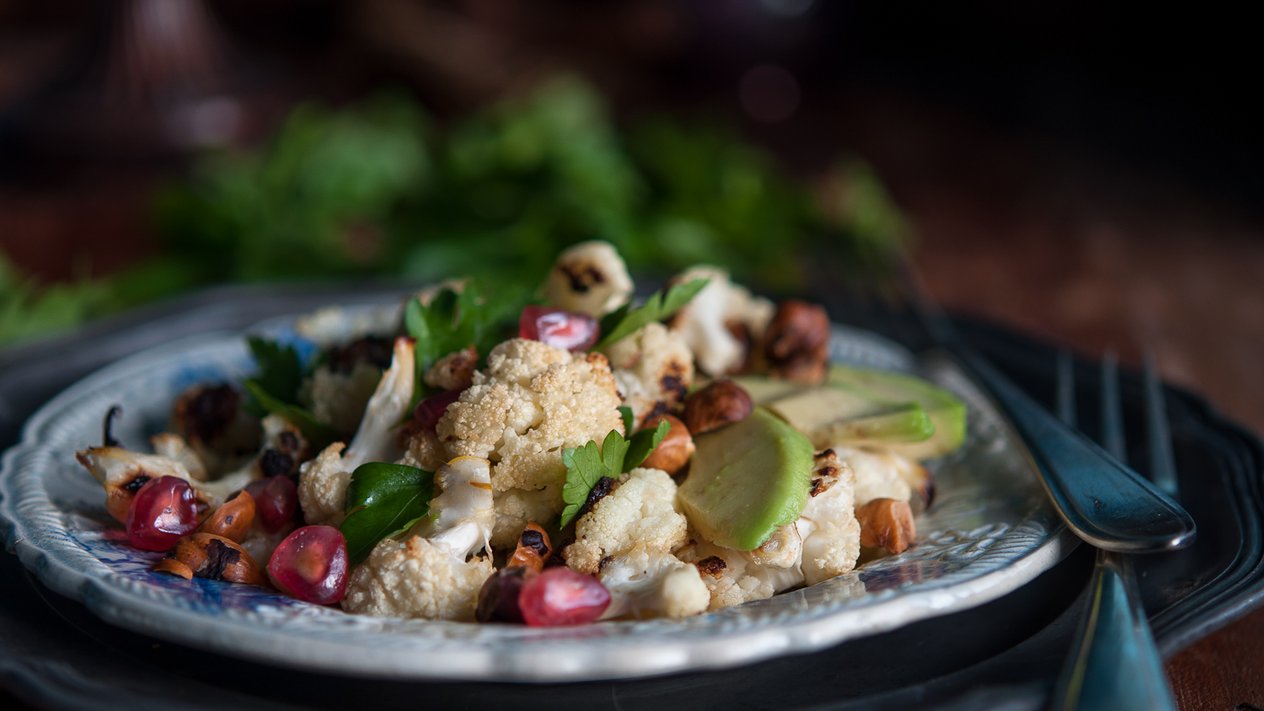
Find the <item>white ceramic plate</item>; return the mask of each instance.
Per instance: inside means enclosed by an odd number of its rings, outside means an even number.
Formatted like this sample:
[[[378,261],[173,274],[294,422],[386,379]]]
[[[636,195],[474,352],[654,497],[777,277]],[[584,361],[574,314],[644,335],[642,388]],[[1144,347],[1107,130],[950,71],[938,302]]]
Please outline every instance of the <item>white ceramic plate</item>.
[[[623,678],[733,666],[785,654],[802,653],[981,604],[1013,591],[1062,559],[1072,543],[1046,501],[1024,448],[1013,440],[979,390],[948,362],[923,363],[921,372],[964,397],[972,408],[967,446],[936,468],[936,504],[918,520],[919,540],[907,553],[875,561],[851,574],[769,599],[683,620],[605,622],[577,628],[551,629],[364,617],[303,603],[259,588],[198,579],[189,581],[148,571],[157,556],[130,548],[104,509],[102,488],[74,459],[74,451],[99,443],[102,417],[110,405],[121,404],[126,415],[116,423],[115,436],[134,448],[164,427],[174,396],[190,384],[212,380],[240,380],[252,367],[240,333],[215,333],[175,342],[133,356],[85,378],[45,405],[28,423],[21,443],[6,453],[0,478],[0,512],[8,545],[46,586],[80,602],[109,623],[198,648],[313,671],[404,679],[469,679],[541,682]],[[906,370],[915,366],[911,354],[873,335],[837,327],[831,346],[835,360]]]

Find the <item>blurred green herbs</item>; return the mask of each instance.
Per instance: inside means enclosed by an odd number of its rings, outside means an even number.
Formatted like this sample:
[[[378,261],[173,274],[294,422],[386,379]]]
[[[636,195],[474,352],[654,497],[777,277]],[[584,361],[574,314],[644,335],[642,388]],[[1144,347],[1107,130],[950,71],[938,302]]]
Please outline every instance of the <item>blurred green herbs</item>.
[[[445,126],[432,119],[411,98],[383,94],[348,108],[299,107],[269,143],[258,150],[216,153],[198,160],[186,182],[163,191],[156,197],[156,218],[164,241],[162,257],[109,280],[36,290],[0,264],[0,342],[17,340],[118,308],[205,284],[309,277],[396,276],[421,282],[467,274],[520,283],[538,283],[560,248],[580,240],[601,238],[616,244],[633,270],[663,274],[700,262],[718,262],[760,289],[801,291],[810,267],[823,250],[858,273],[881,269],[899,248],[905,225],[877,179],[860,163],[844,161],[821,184],[845,187],[819,194],[781,174],[770,158],[723,127],[656,118],[616,127],[594,90],[575,79],[558,79],[523,98],[507,100],[486,111]]]

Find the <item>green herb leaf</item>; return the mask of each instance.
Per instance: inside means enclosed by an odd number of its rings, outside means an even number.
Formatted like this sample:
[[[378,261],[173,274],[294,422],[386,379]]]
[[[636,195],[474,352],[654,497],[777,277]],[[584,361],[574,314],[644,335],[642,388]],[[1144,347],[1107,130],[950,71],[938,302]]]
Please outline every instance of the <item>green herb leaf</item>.
[[[380,541],[405,532],[425,517],[434,492],[433,473],[409,466],[382,462],[370,462],[361,465],[353,471],[347,493],[347,515],[340,528],[347,542],[348,557],[353,565],[363,561]]]
[[[678,284],[670,287],[665,292],[660,290],[647,299],[640,307],[632,308],[629,304],[603,317],[600,324],[602,337],[593,349],[600,350],[628,336],[652,322],[661,321],[671,316],[686,305],[709,283],[709,279],[695,279],[683,284]]]
[[[624,426],[624,432],[627,433],[631,432],[634,424],[634,414],[629,406],[624,405],[617,408],[622,418]]]
[[[257,336],[247,337],[248,346],[260,372],[253,380],[264,390],[275,398],[285,402],[295,402],[303,376],[303,367],[297,351],[293,346]]]
[[[600,448],[594,440],[581,447],[564,449],[562,458],[567,471],[562,493],[566,505],[561,515],[560,526],[565,527],[576,517],[593,489],[603,477],[617,479],[622,470],[622,465],[629,443],[615,430],[610,430]]]
[[[314,450],[321,450],[336,439],[337,434],[332,427],[320,421],[309,411],[295,404],[284,402],[272,395],[255,379],[244,380],[244,386],[257,404],[266,412],[280,416],[299,428]]]
[[[409,335],[415,339],[416,366],[420,377],[441,357],[474,345],[483,357],[495,345],[507,337],[522,308],[529,300],[528,292],[511,286],[493,289],[470,280],[459,290],[446,287],[433,296],[428,305],[422,305],[419,299],[412,299],[405,308],[404,325]],[[425,393],[419,388],[417,398]]]
[[[641,465],[660,444],[670,429],[670,422],[663,418],[653,430],[643,429],[637,432],[631,437],[622,467],[622,472],[627,472]]]
[[[564,527],[574,520],[586,502],[590,493],[602,478],[608,477],[617,480],[620,475],[640,465],[663,439],[670,428],[670,424],[665,419],[653,430],[643,430],[627,439],[616,430],[610,430],[599,448],[594,439],[582,447],[564,449],[562,457],[566,470],[566,478],[563,488],[563,499],[567,503],[562,513],[559,525]],[[631,409],[619,408],[624,415],[626,424],[631,418]]]

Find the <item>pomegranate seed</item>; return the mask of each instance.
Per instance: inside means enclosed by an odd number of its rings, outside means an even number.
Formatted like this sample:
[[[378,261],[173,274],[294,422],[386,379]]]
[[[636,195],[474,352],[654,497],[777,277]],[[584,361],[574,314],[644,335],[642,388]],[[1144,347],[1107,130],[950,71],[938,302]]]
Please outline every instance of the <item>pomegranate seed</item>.
[[[244,488],[254,499],[256,506],[256,515],[266,533],[278,533],[293,524],[298,507],[297,489],[293,481],[287,475],[278,475],[253,481]]]
[[[414,410],[413,417],[414,421],[424,430],[434,431],[439,420],[450,405],[458,399],[462,391],[454,390],[439,393],[426,398],[419,402]]]
[[[540,341],[552,346],[572,351],[581,351],[590,348],[598,341],[599,327],[597,320],[589,315],[539,306],[528,306],[523,309],[520,319],[519,337]]]
[[[274,584],[284,592],[300,600],[325,605],[336,603],[344,598],[348,580],[349,566],[345,538],[339,530],[331,526],[313,525],[297,529],[278,545],[268,562],[268,573]]]
[[[173,548],[180,538],[192,532],[197,528],[199,515],[205,507],[187,481],[174,476],[163,476],[148,481],[137,492],[127,511],[126,528],[129,542],[137,548],[152,551],[167,551]]]
[[[610,594],[595,577],[581,574],[564,567],[549,568],[525,583],[519,597],[519,606],[525,622],[530,626],[557,626],[583,624],[597,620],[610,603]]]

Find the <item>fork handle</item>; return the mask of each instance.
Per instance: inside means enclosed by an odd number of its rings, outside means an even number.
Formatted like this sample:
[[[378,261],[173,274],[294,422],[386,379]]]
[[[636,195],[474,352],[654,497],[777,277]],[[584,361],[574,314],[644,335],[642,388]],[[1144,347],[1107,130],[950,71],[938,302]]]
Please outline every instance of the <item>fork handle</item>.
[[[1070,659],[1060,675],[1052,709],[1148,709],[1158,711],[1176,710],[1176,706],[1165,676],[1162,663],[1137,592],[1130,561],[1124,556],[1099,550],[1091,588],[1090,613],[1081,628]]]

